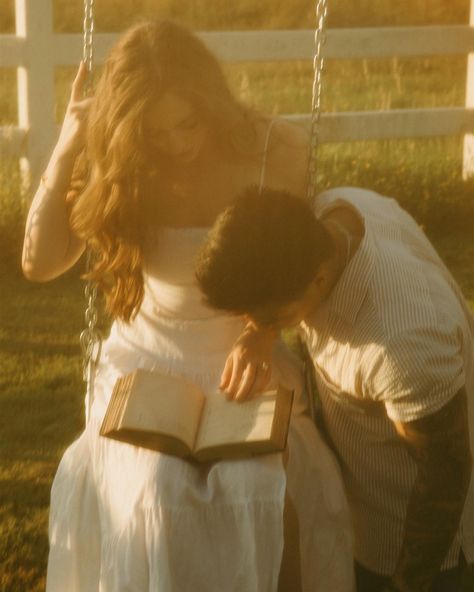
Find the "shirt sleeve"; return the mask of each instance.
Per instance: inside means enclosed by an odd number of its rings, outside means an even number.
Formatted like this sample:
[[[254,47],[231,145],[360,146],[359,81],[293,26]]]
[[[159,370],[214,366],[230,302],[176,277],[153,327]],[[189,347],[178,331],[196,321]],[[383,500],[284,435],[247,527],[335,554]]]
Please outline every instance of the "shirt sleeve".
[[[388,417],[393,421],[409,422],[434,413],[446,405],[465,384],[464,363],[462,353],[462,338],[460,332],[422,329],[419,328],[394,337],[374,361],[368,383],[373,398],[384,403]]]

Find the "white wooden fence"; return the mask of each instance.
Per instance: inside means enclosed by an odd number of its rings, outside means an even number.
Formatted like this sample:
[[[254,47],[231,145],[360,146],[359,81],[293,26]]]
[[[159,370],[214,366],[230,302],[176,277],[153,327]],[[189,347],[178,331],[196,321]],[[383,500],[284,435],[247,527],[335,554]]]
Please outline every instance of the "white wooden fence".
[[[387,28],[333,29],[328,31],[324,52],[325,58],[366,58],[400,56],[468,55],[466,99],[465,107],[352,112],[324,114],[321,119],[321,142],[338,142],[372,139],[453,135],[464,135],[464,177],[474,175],[474,0],[471,0],[470,25]],[[16,16],[16,35],[0,35],[0,67],[16,67],[18,74],[18,125],[0,127],[0,155],[21,158],[23,171],[34,180],[43,166],[53,144],[57,131],[54,115],[54,68],[58,65],[77,65],[82,55],[82,36],[78,34],[54,34],[52,28],[52,0],[15,0]],[[200,35],[223,61],[261,61],[307,59],[312,58],[314,36],[311,30],[277,31],[213,32]],[[118,34],[96,34],[95,39],[95,62],[101,63]],[[291,117],[309,121],[309,114],[302,114]]]

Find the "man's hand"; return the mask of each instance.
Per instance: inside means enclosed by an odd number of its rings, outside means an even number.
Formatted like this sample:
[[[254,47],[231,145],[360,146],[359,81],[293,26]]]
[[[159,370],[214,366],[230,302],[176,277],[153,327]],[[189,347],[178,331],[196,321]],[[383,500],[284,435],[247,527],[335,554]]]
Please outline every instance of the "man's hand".
[[[271,377],[271,358],[273,346],[278,338],[278,333],[272,329],[257,328],[253,323],[249,322],[240,336],[235,343],[231,352],[226,361],[221,378],[220,389],[226,393],[229,400],[243,401],[250,398],[263,391],[267,386]]]
[[[436,576],[458,529],[471,476],[471,462],[466,392],[463,387],[451,401],[437,412],[424,418],[408,423],[395,423],[396,430],[407,446],[408,451],[416,460],[418,473],[407,510],[403,542],[395,572],[391,580],[397,591],[404,592],[427,592]]]

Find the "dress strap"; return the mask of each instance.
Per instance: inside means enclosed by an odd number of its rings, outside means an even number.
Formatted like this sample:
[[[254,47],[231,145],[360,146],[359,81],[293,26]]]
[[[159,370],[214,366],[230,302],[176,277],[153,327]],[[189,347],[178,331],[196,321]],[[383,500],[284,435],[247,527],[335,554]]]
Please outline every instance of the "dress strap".
[[[271,132],[275,119],[272,119],[269,124],[267,130],[264,146],[261,171],[260,177],[259,188],[259,195],[263,188],[265,177],[267,159],[267,155],[270,137]]]

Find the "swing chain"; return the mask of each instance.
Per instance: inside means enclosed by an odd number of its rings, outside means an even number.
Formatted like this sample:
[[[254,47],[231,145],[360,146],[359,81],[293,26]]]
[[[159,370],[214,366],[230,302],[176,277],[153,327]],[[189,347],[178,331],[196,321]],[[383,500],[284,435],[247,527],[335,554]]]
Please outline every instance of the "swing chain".
[[[311,130],[310,139],[309,172],[308,199],[311,204],[314,202],[317,179],[317,155],[319,144],[320,127],[321,105],[322,75],[324,67],[323,46],[326,40],[326,21],[328,10],[328,0],[318,0],[316,6],[315,52],[313,60],[313,66],[314,74],[312,94]]]
[[[313,207],[316,193],[318,148],[319,144],[319,132],[321,108],[322,75],[324,67],[324,58],[322,52],[323,46],[326,40],[326,21],[328,9],[328,0],[317,0],[316,7],[315,50],[313,62],[314,77],[312,91],[310,147],[308,171],[309,174],[307,196],[309,202]],[[318,424],[319,397],[314,384],[314,367],[306,345],[301,343],[307,394],[310,415],[314,422]]]
[[[98,287],[96,283],[90,280],[86,283],[85,292],[85,296],[87,304],[85,315],[86,328],[80,333],[80,343],[83,356],[83,379],[88,385],[89,389],[91,388],[93,375],[100,356],[102,341],[101,333],[97,327],[98,319],[97,297]],[[93,256],[90,248],[87,253],[87,258],[86,267],[88,271],[91,269]]]
[[[83,358],[83,380],[87,383],[86,406],[86,422],[90,416],[90,408],[93,400],[94,380],[96,368],[100,357],[102,342],[102,337],[97,325],[99,316],[97,302],[98,287],[96,282],[88,280],[85,287],[86,308],[85,317],[86,328],[80,333],[80,342]],[[84,0],[83,41],[83,60],[87,68],[87,77],[85,85],[85,95],[89,96],[92,92],[93,41],[94,25],[94,17],[93,12],[94,0]],[[93,251],[87,248],[86,273],[90,272],[93,266]]]
[[[88,74],[85,87],[85,94],[89,95],[92,89],[92,84],[91,77],[93,62],[93,45],[94,23],[94,17],[93,13],[94,5],[94,0],[84,0],[83,38],[83,61],[86,65]]]
[[[102,336],[100,331],[97,326],[99,315],[97,304],[98,286],[96,282],[88,280],[85,287],[85,293],[86,305],[85,318],[86,328],[80,333],[80,344],[82,352],[83,363],[82,367],[83,373],[83,379],[87,386],[86,399],[86,421],[88,421],[90,416],[90,409],[93,401],[94,391],[94,382],[96,370],[100,358],[102,346]],[[93,254],[90,248],[87,251],[86,269],[88,273],[92,269],[93,261]]]

